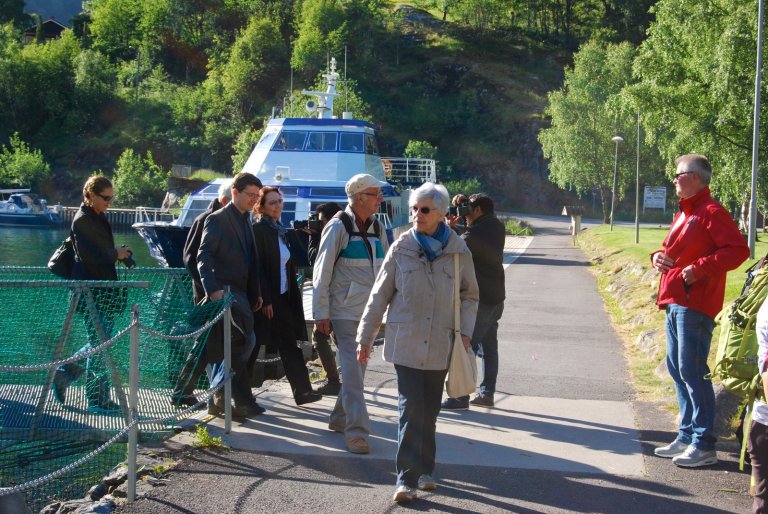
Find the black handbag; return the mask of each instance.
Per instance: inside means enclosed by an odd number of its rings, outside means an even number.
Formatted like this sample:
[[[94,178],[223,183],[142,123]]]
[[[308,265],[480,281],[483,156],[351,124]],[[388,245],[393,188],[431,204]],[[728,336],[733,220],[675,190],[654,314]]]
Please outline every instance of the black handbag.
[[[61,278],[68,279],[72,279],[75,259],[75,249],[71,233],[62,243],[60,247],[54,251],[48,263],[47,267],[52,273]]]

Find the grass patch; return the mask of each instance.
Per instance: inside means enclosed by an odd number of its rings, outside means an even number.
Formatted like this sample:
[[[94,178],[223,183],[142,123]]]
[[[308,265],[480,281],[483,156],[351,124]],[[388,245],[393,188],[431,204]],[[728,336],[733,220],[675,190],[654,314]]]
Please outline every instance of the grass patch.
[[[207,182],[220,178],[227,178],[231,176],[224,174],[208,169],[199,169],[191,175],[190,179],[201,180]]]
[[[531,236],[534,234],[534,230],[532,226],[526,222],[517,218],[507,218],[503,220],[505,228],[506,233],[511,235],[520,236]]]
[[[636,343],[641,334],[655,330],[657,338],[664,339],[664,315],[655,305],[659,279],[658,274],[651,269],[650,253],[659,249],[668,229],[664,227],[640,227],[639,243],[635,243],[635,227],[615,226],[612,232],[607,224],[581,232],[577,243],[592,259],[600,293],[616,330],[624,340],[633,384],[640,399],[652,401],[668,399],[675,411],[676,407],[671,379],[662,379],[655,372],[665,357],[663,347],[655,353],[649,353],[640,349]],[[741,291],[745,278],[745,270],[754,263],[754,259],[749,259],[738,268],[728,273],[727,277],[725,299],[726,304],[735,299]],[[719,334],[718,326],[713,335],[709,361],[712,368]],[[768,253],[768,243],[757,241],[755,251],[757,257]]]

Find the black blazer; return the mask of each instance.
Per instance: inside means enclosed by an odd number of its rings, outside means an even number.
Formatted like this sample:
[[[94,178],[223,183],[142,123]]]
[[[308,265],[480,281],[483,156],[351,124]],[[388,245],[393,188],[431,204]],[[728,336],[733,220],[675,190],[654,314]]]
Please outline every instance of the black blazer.
[[[214,212],[218,211],[222,207],[218,199],[214,199],[210,205],[205,211],[195,218],[186,239],[183,251],[183,262],[185,267],[192,278],[193,284],[193,291],[195,303],[199,303],[205,296],[205,291],[202,284],[197,266],[197,257],[202,237],[205,220]]]
[[[254,238],[261,258],[262,294],[264,305],[272,304],[275,308],[275,300],[280,294],[280,256],[277,230],[270,225],[264,218],[253,225]],[[301,293],[298,287],[295,261],[292,256],[287,262],[288,302],[291,312],[282,314],[290,316],[297,340],[308,340]],[[257,323],[261,324],[268,320],[260,313],[256,315]]]
[[[261,295],[259,281],[259,255],[254,242],[252,232],[244,224],[244,215],[230,202],[227,206],[209,215],[205,221],[197,258],[198,262],[198,269],[205,292],[209,295],[229,285],[233,291],[246,294],[251,305],[255,305]]]
[[[96,213],[91,207],[81,204],[80,208],[74,217],[71,228],[76,251],[75,262],[73,269],[73,279],[80,280],[107,280],[114,281],[118,280],[115,264],[117,259],[117,253],[111,227],[105,215]]]

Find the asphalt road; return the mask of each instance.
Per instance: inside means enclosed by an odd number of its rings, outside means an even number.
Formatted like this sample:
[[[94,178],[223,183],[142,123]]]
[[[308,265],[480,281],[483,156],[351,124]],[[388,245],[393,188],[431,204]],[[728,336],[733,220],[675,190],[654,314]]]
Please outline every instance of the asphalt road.
[[[652,456],[652,449],[675,438],[674,416],[655,405],[636,401],[627,373],[623,344],[610,325],[585,255],[572,246],[565,217],[529,217],[537,236],[511,241],[506,278],[507,299],[499,333],[501,361],[496,408],[442,413],[438,422],[438,490],[402,507],[393,504],[396,407],[396,385],[393,369],[376,355],[366,375],[366,392],[372,421],[371,454],[357,457],[344,451],[342,436],[326,430],[332,397],[306,408],[294,407],[285,384],[276,383],[260,393],[260,401],[269,411],[262,417],[235,425],[231,434],[223,434],[221,420],[209,422],[211,435],[222,435],[232,451],[193,450],[169,476],[169,482],[132,504],[119,508],[121,513],[257,513],[283,512],[377,513],[403,509],[431,512],[517,512],[694,513],[749,512],[751,500],[746,493],[749,476],[739,471],[733,443],[719,445],[719,465],[694,471],[678,468],[669,461]],[[182,434],[174,443],[185,444],[190,436]]]

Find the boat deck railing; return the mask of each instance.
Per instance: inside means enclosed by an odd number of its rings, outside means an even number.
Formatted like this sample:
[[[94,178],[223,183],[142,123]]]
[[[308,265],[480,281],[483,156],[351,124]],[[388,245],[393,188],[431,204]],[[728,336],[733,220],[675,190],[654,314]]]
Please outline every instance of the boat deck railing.
[[[419,185],[425,182],[436,182],[436,161],[433,159],[394,157],[382,157],[381,160],[385,171],[385,175],[390,182],[399,183],[406,185]]]
[[[113,228],[122,229],[129,229],[134,223],[158,221],[172,222],[174,218],[173,214],[164,209],[147,207],[138,207],[134,208],[110,208],[105,214],[110,223]],[[60,214],[69,225],[80,207],[63,207]]]

